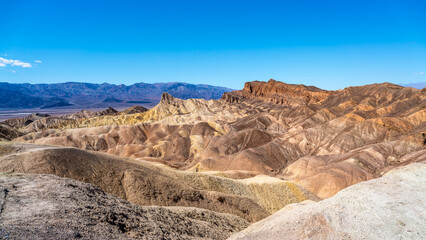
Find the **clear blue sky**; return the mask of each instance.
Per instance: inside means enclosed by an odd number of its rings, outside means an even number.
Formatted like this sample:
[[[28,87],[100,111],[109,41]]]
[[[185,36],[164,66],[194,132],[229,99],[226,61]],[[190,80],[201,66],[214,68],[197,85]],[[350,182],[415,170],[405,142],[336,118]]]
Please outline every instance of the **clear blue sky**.
[[[0,81],[19,83],[51,83],[71,81],[80,81],[98,83],[102,82],[131,84],[137,82],[171,82],[178,81],[226,86],[239,90],[246,81],[275,79],[290,83],[300,83],[328,89],[337,89],[352,85],[360,85],[385,81],[397,83],[426,82],[426,0],[378,1],[374,0],[364,1],[249,1],[216,0],[172,1],[80,1],[76,0],[28,1],[0,1]]]

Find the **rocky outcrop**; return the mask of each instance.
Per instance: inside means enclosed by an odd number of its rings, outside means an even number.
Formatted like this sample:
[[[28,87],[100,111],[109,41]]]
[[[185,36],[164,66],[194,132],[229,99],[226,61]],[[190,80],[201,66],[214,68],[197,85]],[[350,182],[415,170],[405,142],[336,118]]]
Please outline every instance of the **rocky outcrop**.
[[[245,99],[259,99],[266,102],[271,102],[277,104],[289,106],[299,106],[311,104],[318,104],[325,100],[332,92],[323,90],[312,86],[286,84],[272,79],[266,83],[257,81],[251,82],[247,82],[242,90],[224,93],[222,99],[232,103],[239,102]]]
[[[172,104],[175,99],[173,96],[165,92],[163,92],[161,96],[161,97],[160,101],[164,103]]]
[[[142,207],[106,194],[98,188],[88,184],[69,179],[61,178],[51,175],[0,175],[0,239],[160,239],[225,239],[230,235],[249,226],[246,221],[238,217],[228,214],[223,214],[203,209],[179,207]]]
[[[409,165],[389,173],[380,178],[357,184],[347,188],[330,198],[316,203],[307,201],[302,203],[289,205],[273,215],[252,225],[246,229],[230,237],[229,239],[324,239],[423,239],[426,234],[425,224],[426,194],[426,162]]]

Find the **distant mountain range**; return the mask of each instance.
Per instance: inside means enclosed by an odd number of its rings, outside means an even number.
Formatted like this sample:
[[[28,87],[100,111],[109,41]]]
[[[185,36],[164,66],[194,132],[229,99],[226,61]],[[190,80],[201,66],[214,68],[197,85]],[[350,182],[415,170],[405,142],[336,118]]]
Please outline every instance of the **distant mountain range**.
[[[426,87],[426,82],[417,82],[419,83],[414,83],[402,84],[402,86],[415,88],[420,89],[422,89]]]
[[[65,107],[70,108],[91,108],[118,107],[126,107],[138,104],[148,107],[153,106],[159,102],[162,93],[165,92],[182,99],[197,98],[208,99],[218,99],[226,92],[232,91],[232,89],[221,87],[200,84],[176,83],[157,83],[153,84],[143,83],[138,83],[131,85],[118,85],[105,83],[101,84],[97,84],[78,82],[70,82],[54,84],[16,84],[0,82],[0,108],[4,109],[29,108],[42,108],[40,109]]]

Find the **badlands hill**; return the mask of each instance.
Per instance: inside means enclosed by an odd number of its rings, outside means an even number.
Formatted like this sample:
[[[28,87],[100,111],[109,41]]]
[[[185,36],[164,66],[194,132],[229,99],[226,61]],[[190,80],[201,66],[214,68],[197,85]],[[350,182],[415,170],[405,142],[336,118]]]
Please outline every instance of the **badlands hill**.
[[[121,112],[118,111],[110,107],[106,110],[100,111],[80,110],[82,111],[73,114],[69,114],[58,116],[51,116],[47,114],[34,113],[25,117],[19,118],[14,118],[10,119],[0,122],[0,124],[4,126],[8,126],[18,130],[23,133],[26,133],[40,131],[45,129],[54,128],[60,125],[68,123],[78,119],[83,119],[101,116],[112,116],[120,114],[136,113],[141,112],[147,111],[147,109],[138,105],[128,108]]]
[[[20,175],[0,175],[0,239],[7,239],[225,239],[234,232],[241,230],[248,226],[247,222],[240,218],[229,214],[222,214],[207,210],[181,207],[142,207],[114,197],[91,185],[73,180],[61,178],[51,175]]]
[[[149,162],[137,161],[100,153],[86,151],[81,149],[25,144],[0,144],[0,172],[6,173],[45,174],[51,174],[93,184],[108,193],[139,205],[179,206],[203,208],[223,213],[230,213],[241,217],[250,222],[254,222],[264,218],[277,211],[288,204],[300,202],[306,200],[319,200],[316,196],[298,185],[271,177],[263,176],[241,180],[237,180],[201,173],[179,171],[159,164],[155,165]]]
[[[345,88],[337,91],[327,91],[311,86],[285,84],[274,80],[266,82],[248,82],[242,90],[225,93],[220,100],[189,99],[183,100],[164,93],[159,104],[147,111],[139,113],[98,116],[61,121],[46,127],[41,131],[34,129],[22,129],[27,134],[14,140],[20,142],[68,146],[109,153],[134,159],[159,162],[178,169],[200,172],[218,172],[226,177],[243,178],[262,174],[296,182],[322,198],[326,198],[355,183],[379,177],[391,169],[425,159],[423,151],[426,147],[426,91],[387,83]]]
[[[424,222],[425,194],[424,163],[426,159],[426,91],[387,83],[345,88],[337,91],[327,91],[312,86],[294,85],[271,80],[267,82],[247,82],[242,90],[224,93],[221,99],[214,100],[196,99],[179,99],[167,93],[162,93],[160,102],[151,109],[134,107],[121,112],[110,109],[95,112],[87,111],[55,117],[37,114],[0,123],[0,138],[7,141],[0,144],[0,171],[7,174],[0,181],[7,190],[2,192],[8,218],[0,218],[0,234],[5,229],[14,236],[30,236],[32,229],[53,228],[57,238],[79,234],[90,237],[90,232],[105,229],[105,237],[121,238],[150,238],[160,230],[165,238],[210,238],[224,238],[252,223],[260,221],[232,238],[346,239],[375,238],[383,239],[402,238],[422,239]],[[28,220],[19,217],[7,204],[32,208],[30,201],[37,203],[46,202],[43,196],[63,196],[73,191],[67,182],[74,186],[76,199],[61,200],[69,204],[54,211],[45,205],[47,215],[59,223],[57,229],[51,222],[41,224],[39,228],[29,223],[34,220],[32,213],[28,212]],[[86,229],[80,225],[67,225],[66,217],[75,218],[71,211],[82,211],[79,202],[90,207],[83,211],[98,218],[82,218],[82,222],[97,224]],[[31,196],[21,191],[13,192],[13,186],[23,183],[23,189],[41,189],[42,195]],[[188,224],[184,227],[175,225],[180,218]],[[22,225],[15,233],[11,226],[15,223]],[[121,201],[110,211],[110,202]],[[136,222],[147,220],[151,223],[138,226]],[[108,225],[98,219],[112,219]],[[51,174],[55,176],[15,174]],[[8,190],[13,198],[4,197]],[[171,228],[164,231],[167,221]]]
[[[8,125],[0,123],[0,141],[7,140],[11,140],[20,136],[21,135],[22,135],[21,133]]]
[[[143,104],[147,106],[152,106],[159,102],[162,92],[167,92],[183,99],[195,98],[214,99],[220,98],[224,92],[232,90],[227,88],[200,84],[176,83],[157,83],[153,84],[143,83],[138,83],[131,85],[118,85],[105,83],[101,84],[97,84],[77,82],[72,82],[53,84],[13,84],[4,82],[0,82],[0,109],[17,108],[40,108],[42,109],[63,107],[80,109],[87,108],[128,107],[138,104]]]
[[[289,205],[273,215],[252,225],[246,229],[234,235],[228,239],[290,239],[294,240],[299,239],[423,239],[426,234],[426,197],[426,162],[408,165],[384,175],[383,177],[354,185],[343,190],[331,198],[318,202],[307,201],[302,203]]]

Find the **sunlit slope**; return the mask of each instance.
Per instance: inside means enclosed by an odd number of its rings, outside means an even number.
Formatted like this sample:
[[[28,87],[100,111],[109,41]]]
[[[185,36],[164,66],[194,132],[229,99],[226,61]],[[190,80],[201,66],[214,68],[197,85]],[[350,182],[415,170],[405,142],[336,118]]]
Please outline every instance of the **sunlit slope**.
[[[236,180],[194,172],[184,172],[162,165],[120,158],[110,155],[91,152],[74,148],[69,148],[24,144],[2,144],[0,149],[5,149],[5,154],[0,157],[0,171],[8,173],[23,173],[54,174],[61,177],[66,177],[96,185],[106,192],[140,205],[183,206],[187,206],[210,209],[218,212],[229,213],[239,216],[252,222],[260,220],[288,204],[308,199],[317,200],[316,196],[303,188],[292,183],[266,176],[243,180]]]
[[[290,205],[267,218],[230,237],[229,239],[242,239],[246,240],[255,239],[377,239],[423,239],[426,233],[424,212],[426,207],[426,162],[408,165],[386,174],[382,177],[351,186],[341,191],[333,197],[317,202],[306,201],[302,203]]]
[[[221,100],[206,101],[197,99],[183,100],[164,94],[160,103],[148,112],[129,115],[103,116],[78,120],[78,124],[31,133],[14,140],[15,141],[76,147],[91,150],[105,152],[121,156],[159,162],[178,169],[205,172],[211,171],[233,173],[223,175],[240,178],[247,172],[246,177],[262,174],[281,178],[285,180],[295,181],[322,198],[330,197],[342,189],[353,184],[380,176],[391,169],[414,162],[420,161],[422,153],[426,146],[426,91],[387,83],[352,87],[335,91],[326,91],[310,86],[286,84],[272,80],[268,82],[248,82],[243,90],[226,93]]]

